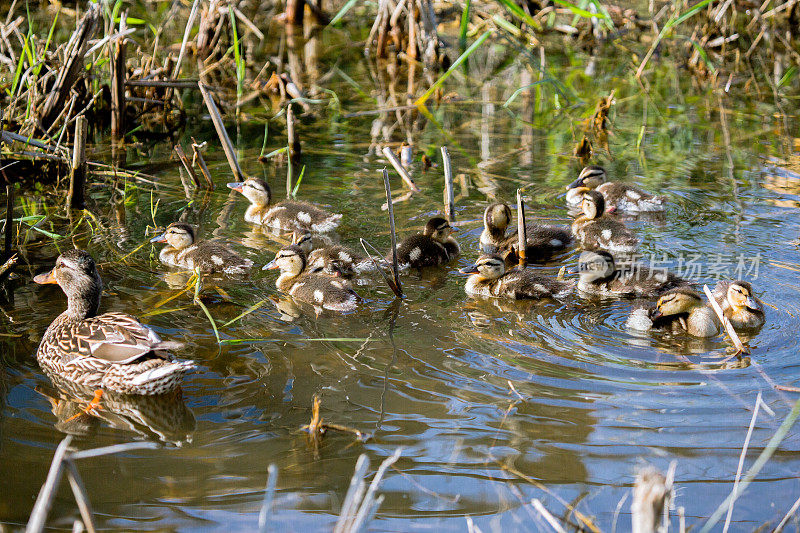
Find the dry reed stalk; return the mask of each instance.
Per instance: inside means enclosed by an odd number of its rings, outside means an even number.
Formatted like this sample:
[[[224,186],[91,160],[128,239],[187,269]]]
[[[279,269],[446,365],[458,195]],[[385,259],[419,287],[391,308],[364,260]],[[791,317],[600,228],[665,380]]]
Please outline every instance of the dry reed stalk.
[[[124,36],[119,36],[112,46],[111,63],[111,128],[112,138],[117,141],[123,138],[125,131],[125,112],[126,108],[125,93],[126,65],[126,45]],[[123,13],[120,23],[120,32],[124,32],[126,24],[126,17]]]
[[[521,189],[517,189],[516,193],[517,207],[518,246],[518,253],[517,251],[519,265],[524,268],[527,263],[526,255],[527,241],[527,230],[525,218],[524,204]]]
[[[191,137],[192,142],[193,158],[197,163],[206,182],[208,189],[213,191],[215,187],[212,177],[201,152],[202,145],[197,143],[195,139]]]
[[[237,160],[234,147],[226,131],[222,117],[216,105],[207,88],[202,82],[197,82],[205,103],[211,117],[229,164],[237,181],[243,181],[245,178]]]
[[[85,205],[85,183],[86,169],[87,165],[85,152],[88,126],[88,119],[82,115],[77,118],[75,126],[74,144],[70,176],[69,188],[67,196],[67,207],[73,209],[82,209]]]
[[[711,306],[728,335],[737,349],[737,355],[750,353],[749,349],[743,344],[735,330],[728,319],[724,316],[723,312],[707,285],[703,285],[703,289],[708,299]]]
[[[13,220],[14,194],[14,187],[11,183],[6,186],[6,211],[5,218],[4,239],[3,260],[7,261],[12,258]]]
[[[395,294],[398,298],[402,298],[402,288],[399,277],[399,270],[397,252],[397,240],[395,222],[388,171],[386,168],[382,168],[382,174],[385,188],[385,192],[387,200],[391,240],[392,258],[392,269],[394,285],[392,289]]]
[[[192,165],[180,144],[176,144],[174,147],[174,150],[180,161],[189,175],[195,187],[198,188],[200,187],[200,182],[198,177]]]
[[[443,146],[441,149],[444,171],[445,187],[444,196],[444,206],[445,216],[450,223],[455,222],[455,207],[453,183],[453,178],[451,162],[447,147]]]
[[[420,192],[420,189],[416,185],[413,179],[394,153],[388,146],[383,146],[382,152],[392,165],[401,177],[405,184],[414,192]],[[391,198],[387,196],[387,202],[391,202]]]
[[[632,533],[656,533],[665,509],[668,505],[671,492],[671,485],[663,474],[652,467],[647,467],[639,472],[636,478],[633,501],[631,506],[632,518]]]

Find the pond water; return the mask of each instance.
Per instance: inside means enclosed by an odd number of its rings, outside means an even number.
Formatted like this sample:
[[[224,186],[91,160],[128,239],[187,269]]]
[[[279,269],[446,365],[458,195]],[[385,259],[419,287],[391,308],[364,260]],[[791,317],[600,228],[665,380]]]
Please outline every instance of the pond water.
[[[759,411],[745,463],[747,470],[788,414],[797,394],[775,390],[773,384],[800,386],[797,358],[800,176],[791,131],[796,131],[793,101],[784,102],[785,123],[773,105],[750,97],[738,83],[720,101],[713,91],[697,88],[671,65],[658,66],[647,93],[625,76],[612,49],[586,73],[587,53],[566,50],[547,59],[548,75],[567,83],[561,95],[546,83],[507,102],[517,89],[540,79],[524,73],[533,57],[501,41],[487,43],[444,86],[458,97],[430,107],[430,119],[408,109],[382,114],[347,115],[406,103],[406,82],[365,61],[358,46],[345,46],[341,30],[322,34],[318,71],[330,74],[322,85],[338,94],[338,107],[313,104],[298,126],[305,170],[297,195],[345,214],[338,236],[354,248],[362,236],[382,251],[390,246],[384,192],[374,143],[411,141],[417,153],[412,173],[423,192],[394,206],[399,235],[409,235],[442,210],[442,168],[422,169],[421,152],[440,164],[438,147],[448,145],[456,175],[457,217],[462,256],[448,267],[401,275],[406,297],[398,304],[380,276],[366,277],[356,290],[365,300],[353,314],[291,317],[275,286],[275,272],[258,270],[246,280],[220,284],[226,299],[207,286],[206,305],[219,327],[220,346],[208,318],[183,289],[188,278],[161,265],[146,228],[182,219],[198,225],[200,235],[227,239],[260,266],[273,258],[281,243],[243,220],[246,200],[221,185],[232,179],[222,151],[212,148],[206,156],[218,186],[213,193],[185,196],[169,143],[140,140],[128,146],[124,165],[157,176],[156,185],[129,179],[122,202],[114,206],[112,189],[98,178],[88,189],[90,218],[70,236],[69,221],[56,211],[60,197],[20,192],[18,214],[51,210],[51,231],[67,237],[55,240],[31,230],[12,302],[4,303],[0,391],[0,520],[15,529],[26,522],[57,444],[70,432],[78,449],[146,439],[164,446],[82,461],[79,465],[101,527],[144,530],[246,530],[255,528],[270,463],[280,472],[271,522],[276,530],[330,529],[335,523],[359,454],[367,453],[374,468],[400,446],[403,452],[380,488],[386,498],[370,528],[381,531],[466,530],[466,515],[483,531],[545,528],[529,501],[538,497],[554,515],[566,518],[568,501],[605,531],[630,528],[630,490],[638,469],[649,463],[664,471],[675,461],[676,507],[684,507],[687,524],[701,524],[730,493],[758,392],[775,415]],[[748,340],[753,354],[739,361],[725,336],[702,340],[663,333],[632,333],[624,327],[631,301],[575,298],[520,304],[469,299],[459,269],[475,261],[484,207],[494,199],[514,204],[515,188],[526,184],[527,218],[569,224],[563,190],[580,169],[571,152],[598,99],[616,89],[608,151],[596,147],[596,158],[613,178],[635,183],[670,200],[664,215],[630,220],[646,259],[667,257],[674,269],[690,258],[699,268],[694,280],[713,286],[718,273],[749,279],[766,305],[766,326]],[[41,335],[66,302],[57,286],[35,286],[28,275],[48,269],[61,249],[84,246],[97,260],[106,286],[102,309],[130,311],[167,338],[187,344],[181,356],[197,361],[198,369],[186,377],[181,394],[154,400],[108,400],[96,417],[69,418],[78,411],[39,369],[34,355]],[[800,493],[800,439],[793,429],[733,510],[734,530],[751,530],[782,517]],[[267,178],[279,198],[285,193],[286,161],[259,163],[265,120],[276,112],[249,105],[239,124],[227,122],[246,173]],[[329,432],[316,450],[299,429],[310,421],[314,395],[321,396],[323,419],[369,434],[365,443],[347,433]],[[197,95],[188,94],[188,133],[217,147],[217,138]],[[50,514],[50,524],[68,527],[80,515],[64,482]],[[574,268],[580,251],[574,249],[550,263],[531,267],[554,276],[563,264]],[[282,118],[270,120],[266,152],[286,145]],[[91,159],[110,161],[106,138],[95,136]],[[720,120],[722,104],[730,137],[728,153]],[[264,304],[230,325],[224,325],[261,300]],[[400,195],[402,182],[390,168],[393,189]]]

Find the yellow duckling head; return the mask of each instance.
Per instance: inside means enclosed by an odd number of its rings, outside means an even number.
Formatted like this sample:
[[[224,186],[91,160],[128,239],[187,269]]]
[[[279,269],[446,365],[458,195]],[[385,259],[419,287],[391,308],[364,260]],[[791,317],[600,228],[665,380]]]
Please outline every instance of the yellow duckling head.
[[[738,312],[748,310],[752,312],[763,312],[763,307],[760,301],[754,296],[751,284],[744,281],[735,281],[729,285],[726,296],[729,303],[734,310]]]
[[[271,201],[271,189],[265,181],[254,177],[248,177],[245,181],[228,183],[227,187],[235,191],[242,193],[253,205],[261,207],[269,205]]]
[[[605,201],[602,194],[593,190],[591,190],[584,193],[581,207],[584,214],[588,219],[596,219],[601,217],[605,211]]]
[[[500,278],[505,272],[505,261],[501,255],[497,254],[489,254],[480,256],[475,264],[469,267],[466,267],[460,270],[460,273],[478,275],[481,279],[490,280]]]
[[[691,313],[694,309],[703,305],[703,300],[701,295],[694,290],[680,288],[671,290],[660,297],[655,307],[650,314],[650,319],[655,320],[664,317],[668,317],[687,314]]]
[[[195,241],[195,234],[192,226],[183,222],[176,222],[169,225],[165,231],[160,235],[151,239],[150,243],[167,243],[173,248],[180,250],[191,246]]]

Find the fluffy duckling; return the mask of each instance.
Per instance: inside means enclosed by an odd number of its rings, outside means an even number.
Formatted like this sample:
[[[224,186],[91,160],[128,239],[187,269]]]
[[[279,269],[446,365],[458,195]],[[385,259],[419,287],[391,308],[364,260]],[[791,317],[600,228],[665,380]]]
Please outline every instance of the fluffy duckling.
[[[626,253],[634,253],[638,245],[638,239],[634,233],[612,215],[605,214],[605,201],[603,195],[596,191],[589,191],[584,194],[582,205],[583,214],[572,223],[572,232],[580,240],[583,247],[588,250],[605,249],[613,252]]]
[[[501,253],[511,250],[515,251],[518,246],[518,238],[516,228],[508,236],[506,232],[508,227],[514,219],[511,210],[507,204],[496,203],[488,206],[484,213],[484,229],[480,237],[481,250],[485,253]],[[572,235],[567,228],[550,225],[532,224],[526,226],[527,243],[526,248],[526,257],[532,259],[548,257],[554,253],[564,249],[572,242]]]
[[[262,268],[266,269],[280,269],[280,274],[276,282],[276,286],[279,291],[289,294],[293,299],[332,311],[350,311],[355,309],[359,298],[353,290],[347,280],[319,273],[312,273],[307,271],[306,255],[298,245],[290,245],[280,250],[273,260]]]
[[[161,340],[155,332],[132,316],[121,312],[98,314],[102,290],[102,282],[93,259],[88,252],[80,250],[69,250],[60,255],[51,271],[35,276],[34,281],[39,284],[58,284],[67,296],[67,309],[55,319],[45,331],[37,351],[37,359],[46,372],[66,381],[92,389],[100,388],[124,394],[153,395],[166,393],[178,387],[184,374],[196,366],[191,362],[174,359],[170,351],[182,348],[180,343]]]
[[[654,196],[636,187],[618,182],[606,182],[607,175],[604,167],[592,165],[584,168],[577,179],[568,186],[566,200],[568,205],[580,205],[584,194],[590,190],[595,190],[602,194],[608,206],[621,212],[630,213],[664,211],[665,198],[661,196]]]
[[[729,320],[735,329],[759,329],[765,322],[765,316],[762,302],[754,296],[751,284],[744,281],[719,281],[714,289],[713,296],[722,309],[724,314]]]
[[[302,235],[294,234],[293,243],[299,246],[307,256],[307,272],[321,272],[331,275],[338,275],[345,278],[351,278],[358,274],[369,271],[374,269],[374,264],[367,258],[342,245],[325,246],[313,249],[312,235],[309,231]]]
[[[454,259],[460,253],[460,247],[451,234],[458,229],[451,226],[447,220],[441,217],[434,217],[427,222],[422,232],[408,237],[397,245],[397,253],[399,265],[404,268],[409,267],[421,268],[422,267],[443,265]],[[393,254],[387,254],[386,260],[391,263]]]
[[[676,288],[665,293],[660,297],[657,303],[647,314],[647,318],[636,317],[644,311],[642,309],[634,311],[628,321],[628,325],[636,329],[645,330],[653,328],[662,329],[668,329],[674,332],[685,332],[696,337],[710,337],[719,334],[719,325],[715,314],[711,308],[704,304],[702,296],[697,292],[687,288]]]
[[[183,222],[176,222],[169,225],[162,234],[151,239],[151,243],[165,243],[169,244],[160,251],[159,256],[161,263],[190,270],[199,268],[202,273],[209,274],[218,273],[237,274],[241,275],[247,273],[253,265],[252,261],[242,257],[222,243],[210,241],[196,241],[194,230],[191,225]]]
[[[268,226],[274,229],[285,231],[308,231],[322,233],[332,231],[339,225],[342,215],[330,213],[307,202],[288,200],[284,200],[274,205],[270,206],[272,198],[271,189],[264,181],[257,178],[250,177],[243,182],[227,183],[228,187],[243,194],[251,203],[245,214],[245,220],[252,223]]]
[[[481,256],[474,265],[460,270],[461,273],[470,274],[465,286],[465,290],[469,295],[512,299],[516,300],[525,299],[538,299],[552,297],[562,297],[567,295],[573,290],[573,283],[559,280],[539,275],[528,269],[506,271],[504,258],[497,254],[487,254]]]
[[[672,289],[680,287],[689,288],[691,283],[667,271],[659,269],[652,269],[646,266],[635,263],[626,268],[618,269],[612,254],[605,251],[588,251],[582,253],[579,260],[579,274],[578,289],[586,293],[600,295],[611,295],[635,297],[654,297],[662,294]]]

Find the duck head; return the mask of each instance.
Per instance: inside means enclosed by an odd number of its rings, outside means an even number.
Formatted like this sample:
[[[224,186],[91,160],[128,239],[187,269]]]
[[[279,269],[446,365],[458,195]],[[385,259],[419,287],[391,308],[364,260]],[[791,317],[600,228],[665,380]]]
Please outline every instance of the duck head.
[[[602,216],[605,211],[605,200],[601,193],[591,190],[584,193],[581,207],[584,214],[588,219],[596,219]]]
[[[650,316],[651,320],[656,320],[661,318],[687,314],[691,313],[694,309],[703,305],[703,300],[700,294],[690,289],[674,289],[662,295],[659,299],[656,305],[650,312]]]
[[[488,254],[480,256],[475,264],[461,269],[458,271],[464,274],[471,274],[480,276],[480,278],[489,280],[500,278],[505,272],[505,261],[501,255],[497,254]]]
[[[613,256],[609,253],[601,250],[596,252],[592,251],[585,251],[580,255],[578,265],[578,271],[580,278],[583,283],[591,283],[597,280],[608,278],[616,271],[615,261]]]
[[[248,177],[245,181],[228,183],[227,187],[233,190],[241,193],[254,205],[263,207],[268,205],[271,201],[271,189],[265,181],[254,177]]]
[[[86,251],[74,249],[64,252],[57,258],[54,268],[48,272],[40,274],[34,277],[34,282],[41,284],[58,284],[66,295],[68,299],[68,313],[73,319],[81,320],[96,315],[99,308],[102,289],[102,282],[92,256]]]
[[[606,172],[603,167],[594,165],[583,167],[577,179],[568,185],[566,189],[584,188],[591,191],[606,181]]]
[[[734,281],[729,285],[726,296],[729,303],[735,310],[740,311],[747,309],[752,312],[758,312],[763,313],[763,304],[753,294],[752,287],[750,283],[742,281]]]
[[[167,243],[172,247],[179,250],[191,246],[195,241],[195,235],[194,230],[191,225],[183,222],[176,222],[169,225],[162,234],[151,239],[150,243]]]
[[[274,259],[269,263],[263,267],[263,270],[280,269],[281,275],[286,274],[292,276],[296,276],[302,273],[306,267],[306,256],[302,249],[297,245],[290,245],[280,250]]]
[[[439,217],[433,217],[427,222],[423,231],[423,234],[430,237],[439,242],[443,243],[452,238],[452,233],[456,232],[457,228],[453,227],[445,218]]]

